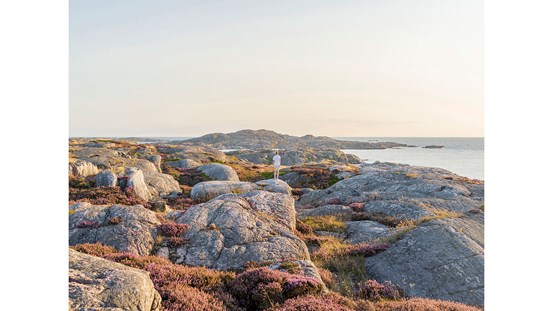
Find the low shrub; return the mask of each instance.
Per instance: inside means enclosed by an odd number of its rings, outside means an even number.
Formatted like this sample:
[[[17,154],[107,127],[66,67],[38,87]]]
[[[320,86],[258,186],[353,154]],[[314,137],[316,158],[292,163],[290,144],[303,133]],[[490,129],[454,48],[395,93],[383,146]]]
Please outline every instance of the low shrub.
[[[364,244],[359,244],[350,246],[346,251],[346,255],[361,256],[366,257],[373,256],[388,249],[391,245],[387,243],[362,243]]]
[[[102,257],[106,259],[126,265],[132,267],[140,269],[144,269],[146,265],[154,263],[157,264],[167,265],[171,265],[171,262],[167,259],[162,257],[154,256],[141,256],[133,253],[120,252],[116,253],[112,253],[106,254]]]
[[[96,182],[94,176],[82,177],[77,177],[69,175],[69,188],[86,189],[95,187]]]
[[[177,237],[183,234],[189,227],[188,225],[184,224],[177,223],[173,221],[167,221],[157,226],[157,228],[159,231],[161,235],[169,237]]]
[[[313,228],[302,221],[301,220],[297,220],[296,223],[296,230],[301,233],[307,235],[309,235],[313,233]]]
[[[182,245],[186,242],[184,238],[180,237],[176,237],[172,236],[172,237],[167,238],[167,246],[171,248],[176,248]]]
[[[324,268],[317,268],[319,274],[321,278],[321,279],[326,286],[330,288],[334,283],[334,276],[332,272],[331,271]]]
[[[159,292],[162,298],[162,304],[163,310],[168,311],[195,310],[202,311],[221,311],[225,310],[223,302],[212,295],[196,288],[177,283],[172,283],[160,287],[155,285],[156,290]]]
[[[283,302],[286,299],[295,297],[299,295],[313,294],[320,293],[324,285],[314,278],[291,274],[263,267],[254,269],[248,270],[236,276],[236,278],[228,283],[228,291],[236,297],[241,306],[249,309],[264,309]]]
[[[111,246],[103,245],[100,243],[81,243],[83,244],[79,244],[72,246],[71,247],[71,248],[77,251],[88,254],[93,256],[102,257],[108,254],[118,253],[118,250]]]
[[[114,224],[118,224],[122,221],[122,217],[120,216],[115,216],[117,217],[113,217],[109,219],[109,224],[116,225]]]
[[[341,232],[345,231],[346,225],[344,221],[340,218],[334,215],[328,215],[324,216],[312,216],[304,218],[302,222],[309,226],[315,231],[324,231],[337,232]]]
[[[147,208],[151,208],[151,205],[146,201],[137,196],[132,188],[126,188],[124,191],[117,187],[98,187],[96,188],[83,189],[71,188],[69,190],[69,199],[70,203],[81,202],[87,202],[96,205],[109,205],[118,204],[131,206],[134,205],[141,205]]]
[[[98,228],[102,225],[99,222],[95,221],[84,220],[82,221],[75,226],[78,228]]]
[[[286,300],[283,304],[270,308],[271,311],[352,311],[356,305],[354,302],[342,296],[333,293],[329,293],[321,296],[307,295]]]
[[[396,300],[400,299],[405,296],[402,290],[397,286],[388,281],[383,282],[385,283],[380,283],[375,280],[368,280],[363,283],[360,283],[356,296],[361,299],[364,299],[372,301],[389,300]]]
[[[481,311],[481,309],[463,304],[454,302],[444,301],[431,299],[417,298],[411,298],[413,299],[394,301],[381,301],[374,303],[375,309],[379,311],[440,311],[446,310],[449,311]]]

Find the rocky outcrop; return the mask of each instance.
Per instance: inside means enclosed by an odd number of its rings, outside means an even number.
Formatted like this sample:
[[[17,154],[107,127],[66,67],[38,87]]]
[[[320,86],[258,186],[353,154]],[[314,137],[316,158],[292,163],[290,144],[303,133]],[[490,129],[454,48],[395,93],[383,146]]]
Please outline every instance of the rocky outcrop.
[[[281,180],[269,179],[265,180],[263,180],[256,182],[256,185],[260,187],[261,190],[278,193],[284,193],[282,194],[292,195],[292,188],[285,182]]]
[[[92,163],[88,161],[82,160],[77,160],[76,162],[72,163],[70,163],[69,167],[69,171],[71,175],[81,177],[91,176],[96,175],[99,171],[98,167]]]
[[[372,242],[380,238],[390,235],[391,231],[389,228],[384,225],[374,221],[365,220],[367,221],[350,221],[346,223],[345,241],[354,244]]]
[[[367,276],[381,282],[388,280],[403,287],[407,294],[411,296],[435,298],[482,306],[484,302],[484,221],[483,213],[468,213],[460,218],[441,219],[429,221],[407,233],[402,239],[394,244],[387,250],[375,256],[366,258],[366,268]]]
[[[174,161],[164,162],[165,164],[175,168],[182,168],[184,169],[195,168],[201,165],[201,164],[193,160],[189,159],[184,159],[182,160],[178,160]]]
[[[116,174],[110,170],[108,169],[104,169],[95,176],[95,179],[96,187],[113,187],[117,186],[117,183],[118,179]]]
[[[171,216],[176,222],[187,224],[191,228],[183,235],[189,242],[180,247],[168,256],[178,263],[196,266],[205,266],[210,268],[222,270],[235,269],[243,269],[245,264],[249,262],[270,263],[276,264],[286,261],[311,261],[305,243],[294,234],[296,219],[293,197],[285,194],[262,191],[252,191],[242,195],[222,195],[206,203],[193,206],[183,213]]]
[[[248,182],[224,181],[207,181],[195,184],[190,193],[190,197],[198,201],[202,202],[206,202],[220,195],[225,194],[240,194],[255,190],[259,188],[256,184]]]
[[[334,204],[348,205],[355,202],[368,203],[366,210],[370,211],[376,207],[380,208],[377,203],[370,203],[374,201],[385,201],[384,205],[389,206],[398,202],[404,202],[400,204],[396,204],[394,214],[400,217],[415,218],[424,215],[426,211],[433,215],[435,210],[445,210],[459,212],[465,212],[472,209],[477,209],[483,204],[484,187],[483,183],[477,184],[443,169],[392,164],[376,163],[362,166],[361,174],[338,182],[327,189],[309,192],[301,197],[300,204],[316,206]]]
[[[170,142],[170,143],[157,146],[157,150],[161,153],[165,154],[168,159],[175,160],[189,159],[201,163],[221,162],[225,163],[227,159],[224,153],[217,149],[206,146],[196,145],[191,144],[183,142]]]
[[[212,163],[199,166],[196,169],[200,171],[209,177],[213,180],[228,181],[239,181],[239,178],[236,172],[232,167],[225,165],[217,163]]]
[[[147,201],[151,199],[153,195],[150,192],[150,190],[146,184],[143,172],[137,168],[132,167],[125,169],[125,176],[126,178],[124,187],[132,187],[135,193],[141,198]]]
[[[151,155],[146,157],[146,159],[153,163],[155,166],[157,170],[157,171],[161,173],[161,161],[162,159],[160,155],[154,154],[156,155]]]
[[[144,180],[150,192],[154,196],[164,196],[168,194],[173,192],[178,193],[182,192],[178,182],[174,178],[173,176],[166,174],[154,172],[144,172]]]
[[[161,311],[161,296],[156,290],[147,272],[86,254],[69,249],[69,310],[118,310],[141,311]]]
[[[318,216],[341,215],[351,215],[353,211],[350,207],[345,206],[341,205],[326,205],[311,209],[298,210],[298,214],[303,217]]]
[[[300,150],[309,148],[318,149],[380,149],[407,146],[404,144],[389,142],[363,142],[338,140],[323,136],[306,135],[301,137],[286,135],[267,130],[243,130],[228,134],[218,133],[208,134],[203,136],[185,141],[187,143],[199,144],[199,143],[219,149],[250,149],[254,150],[265,149],[275,149]]]
[[[282,165],[287,166],[300,165],[308,163],[318,163],[326,161],[330,161],[340,163],[358,164],[363,162],[355,155],[347,155],[338,149],[330,149],[318,150],[307,148],[309,149],[293,150],[288,150],[281,152],[281,161]],[[274,154],[274,150],[246,150],[245,149],[227,152],[227,155],[231,155],[248,162],[256,164],[271,164]]]
[[[157,234],[156,226],[161,223],[156,217],[155,213],[139,205],[132,206],[116,205],[92,205],[88,203],[78,203],[70,207],[71,212],[69,218],[69,244],[74,245],[84,243],[94,243],[99,242],[105,245],[109,245],[124,252],[129,252],[141,255],[149,255],[155,244],[155,238]]]

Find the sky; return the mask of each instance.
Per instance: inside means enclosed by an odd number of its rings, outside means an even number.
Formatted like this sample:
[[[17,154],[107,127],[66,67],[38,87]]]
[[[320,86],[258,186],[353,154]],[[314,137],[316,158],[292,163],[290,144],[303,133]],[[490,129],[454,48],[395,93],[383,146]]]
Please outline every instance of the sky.
[[[298,0],[260,1],[108,0],[71,0],[70,4],[69,63],[69,136],[110,136],[192,137],[215,132],[231,132],[243,129],[266,129],[293,135],[400,137],[482,137],[484,133],[484,50],[483,1],[467,0]]]

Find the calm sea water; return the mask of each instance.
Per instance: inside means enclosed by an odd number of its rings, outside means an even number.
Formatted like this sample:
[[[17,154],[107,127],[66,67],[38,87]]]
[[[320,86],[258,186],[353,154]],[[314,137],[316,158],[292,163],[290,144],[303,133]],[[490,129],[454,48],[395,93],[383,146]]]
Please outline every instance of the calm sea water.
[[[368,141],[388,141],[418,146],[416,147],[409,147],[379,150],[343,150],[344,152],[356,155],[366,162],[371,163],[375,161],[402,163],[413,165],[424,166],[437,167],[445,169],[462,176],[479,179],[484,179],[484,138],[417,138],[411,137],[407,138],[395,137],[334,137],[343,140]],[[442,145],[446,148],[438,149],[431,149],[421,148],[429,145]]]

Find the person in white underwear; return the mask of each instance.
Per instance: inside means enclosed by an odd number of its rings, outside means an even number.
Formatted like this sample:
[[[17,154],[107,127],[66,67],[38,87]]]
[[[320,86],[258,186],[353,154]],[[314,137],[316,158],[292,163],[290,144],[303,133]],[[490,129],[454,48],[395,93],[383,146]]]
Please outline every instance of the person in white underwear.
[[[274,178],[276,181],[279,177],[279,168],[281,164],[281,158],[279,154],[277,149],[275,152],[275,154],[273,157],[274,174]]]

